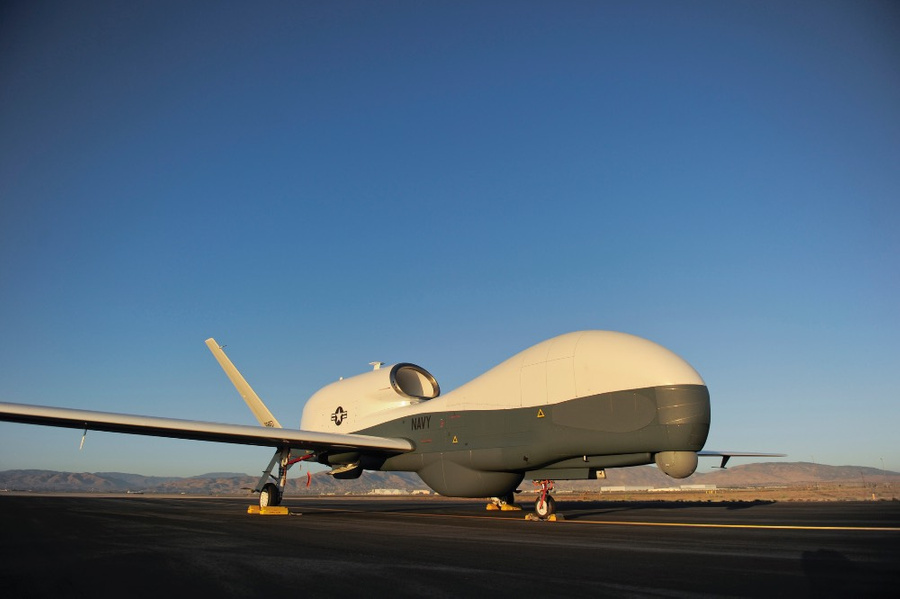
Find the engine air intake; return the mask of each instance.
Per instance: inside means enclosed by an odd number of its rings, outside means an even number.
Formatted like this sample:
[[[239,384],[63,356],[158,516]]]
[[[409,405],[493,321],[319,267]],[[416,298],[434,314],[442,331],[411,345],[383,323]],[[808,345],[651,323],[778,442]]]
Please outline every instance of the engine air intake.
[[[410,398],[421,399],[432,399],[440,396],[440,389],[436,380],[428,371],[421,367],[410,363],[400,363],[393,366],[390,373],[390,381],[392,386],[397,393]]]

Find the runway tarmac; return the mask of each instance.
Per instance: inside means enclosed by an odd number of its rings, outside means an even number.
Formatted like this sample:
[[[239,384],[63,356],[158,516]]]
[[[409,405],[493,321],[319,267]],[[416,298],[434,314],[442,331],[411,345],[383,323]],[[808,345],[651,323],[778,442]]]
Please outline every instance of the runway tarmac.
[[[526,522],[523,512],[486,512],[483,502],[440,498],[285,498],[291,516],[254,516],[246,513],[250,498],[165,498],[149,495],[107,496],[0,495],[0,588],[7,597],[104,597],[227,596],[390,597],[553,596],[893,596],[900,585],[900,502],[800,503],[567,502],[557,497],[565,522]]]

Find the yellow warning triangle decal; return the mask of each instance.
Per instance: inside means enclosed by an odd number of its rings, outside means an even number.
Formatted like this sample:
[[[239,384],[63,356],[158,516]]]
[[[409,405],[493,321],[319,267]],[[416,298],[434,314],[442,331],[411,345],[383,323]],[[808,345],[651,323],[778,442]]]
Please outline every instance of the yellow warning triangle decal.
[[[540,407],[537,416],[537,418],[544,418],[545,416],[545,415],[542,410]]]
[[[452,442],[453,444],[457,444],[458,442],[457,436],[454,435]]]

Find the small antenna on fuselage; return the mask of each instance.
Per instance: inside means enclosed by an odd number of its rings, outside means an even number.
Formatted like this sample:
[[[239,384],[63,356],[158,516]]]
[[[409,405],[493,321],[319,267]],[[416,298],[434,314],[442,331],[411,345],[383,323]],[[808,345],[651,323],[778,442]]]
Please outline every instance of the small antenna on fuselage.
[[[382,362],[377,361],[373,362],[368,363],[373,366],[373,370],[379,370],[384,363]]]

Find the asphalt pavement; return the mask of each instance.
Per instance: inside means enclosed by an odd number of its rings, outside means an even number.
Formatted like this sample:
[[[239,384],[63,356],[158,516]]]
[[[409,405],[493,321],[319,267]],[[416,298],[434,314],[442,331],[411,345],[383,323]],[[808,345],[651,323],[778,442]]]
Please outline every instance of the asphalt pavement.
[[[526,521],[524,512],[487,512],[483,502],[440,498],[285,498],[291,516],[247,515],[251,499],[129,496],[63,496],[3,493],[0,497],[0,587],[6,597],[182,597],[186,596],[441,597],[612,596],[693,597],[710,596],[892,596],[900,586],[900,502],[767,503],[763,502],[569,502],[557,497],[563,522]]]

